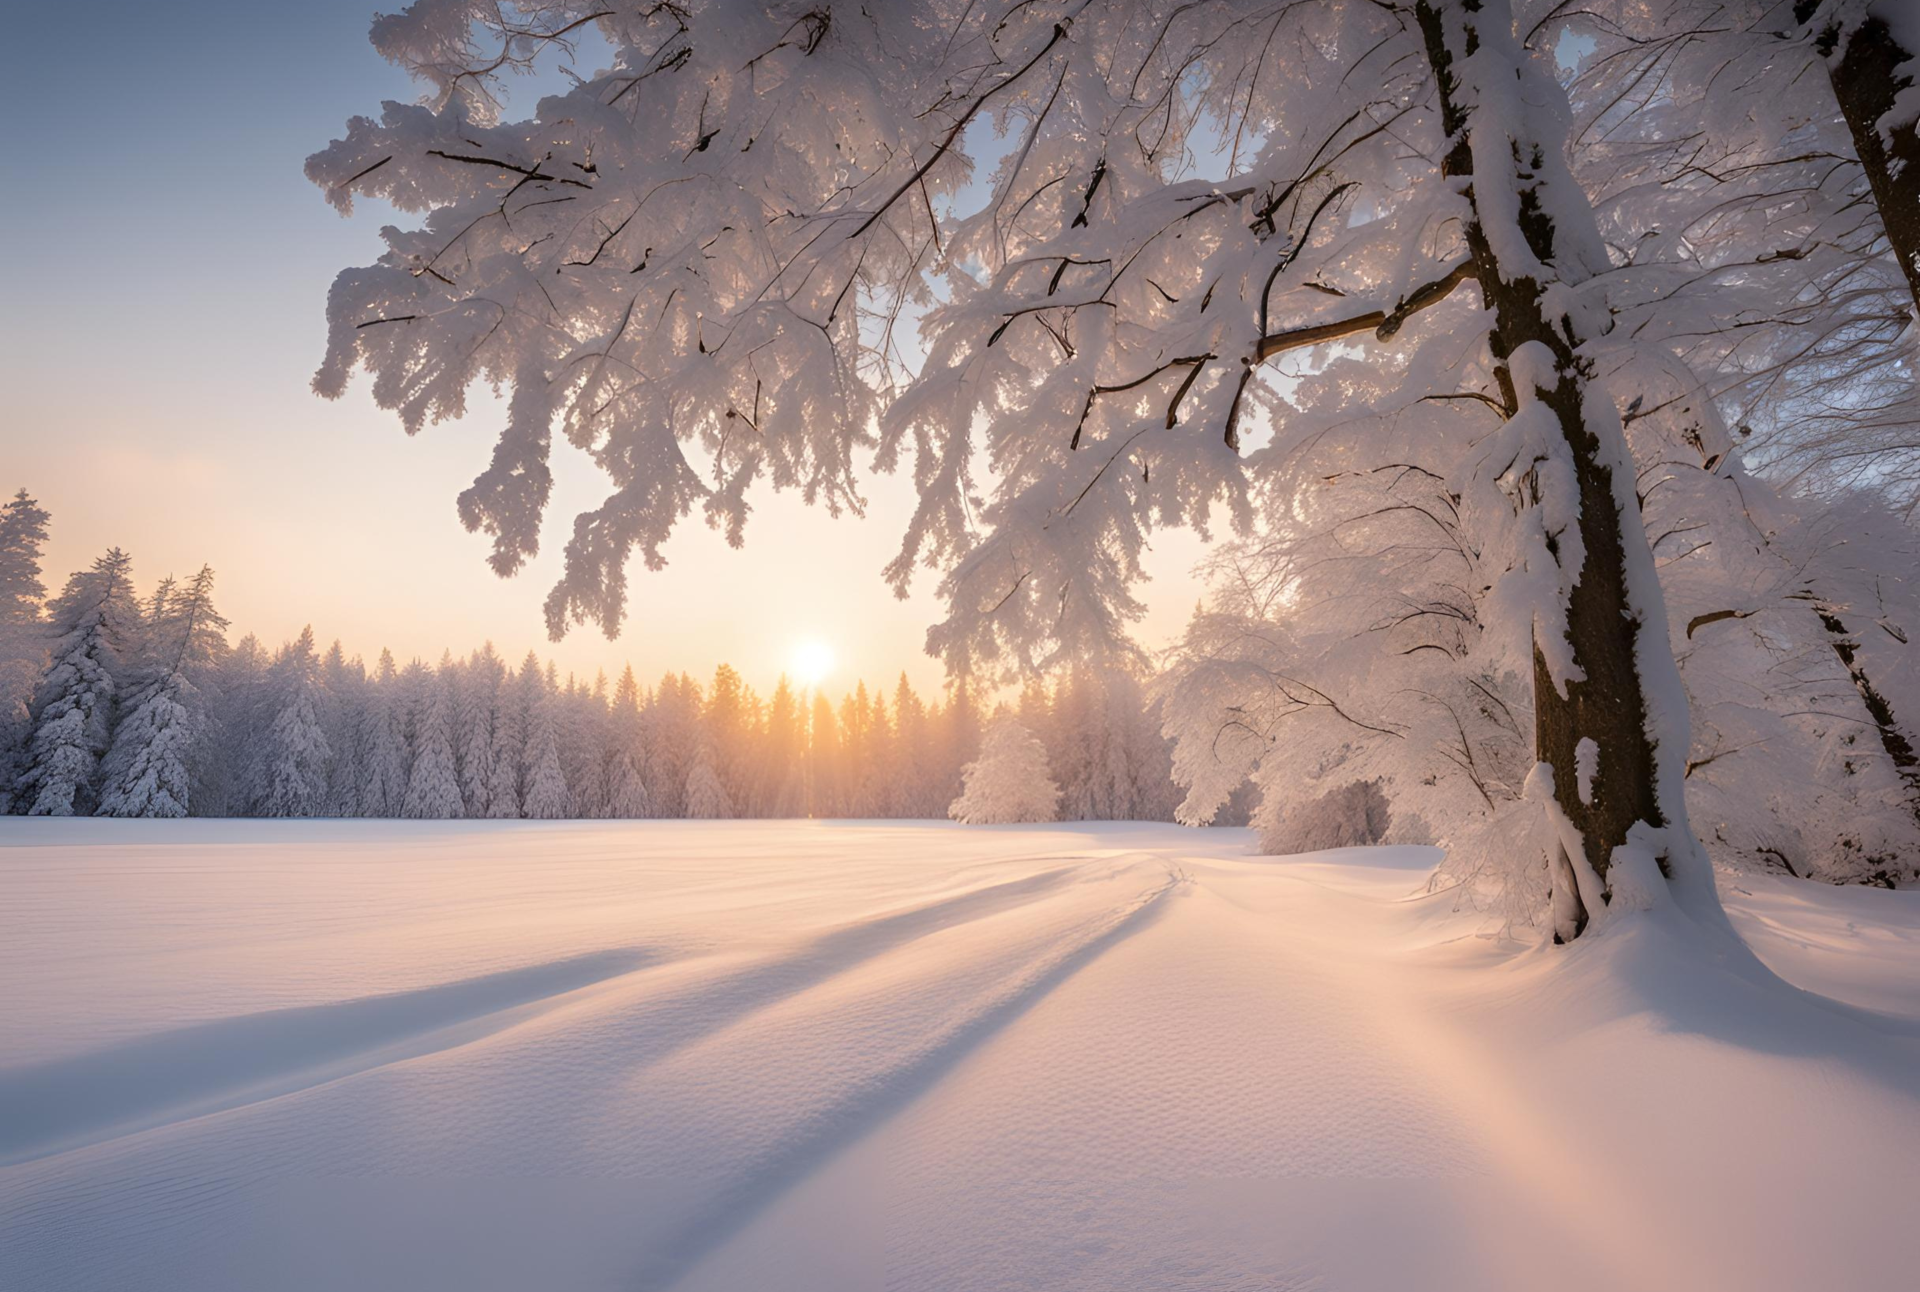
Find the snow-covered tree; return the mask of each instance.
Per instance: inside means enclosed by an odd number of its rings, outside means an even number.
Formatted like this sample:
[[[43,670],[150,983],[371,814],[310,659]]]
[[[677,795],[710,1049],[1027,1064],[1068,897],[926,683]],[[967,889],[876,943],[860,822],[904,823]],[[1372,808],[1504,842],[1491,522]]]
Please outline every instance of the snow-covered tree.
[[[360,719],[361,738],[359,743],[366,761],[360,769],[359,816],[381,818],[401,816],[408,788],[410,760],[406,737],[406,713],[398,672],[390,650],[382,650],[369,690],[368,701]]]
[[[779,680],[768,703],[755,814],[780,818],[807,816],[807,714],[784,674]]]
[[[569,788],[560,762],[555,727],[551,684],[540,669],[536,658],[530,653],[521,672],[519,683],[525,703],[525,745],[522,755],[523,777],[520,799],[521,815],[531,819],[562,819],[570,814]]]
[[[614,692],[609,731],[608,816],[618,819],[639,819],[652,815],[651,797],[645,784],[639,689],[630,665],[623,670]]]
[[[449,690],[453,664],[449,653],[437,670],[429,670],[417,663],[408,671],[413,675],[414,703],[413,710],[412,765],[400,815],[416,819],[455,819],[463,816],[463,805],[453,752],[451,700]]]
[[[275,663],[270,683],[272,717],[266,733],[256,792],[257,813],[270,817],[306,817],[321,814],[326,804],[330,751],[318,716],[320,688],[313,632],[309,625]]]
[[[212,599],[214,573],[205,565],[186,586],[154,599],[156,614],[148,632],[153,658],[131,694],[103,765],[104,780],[98,812],[102,815],[137,817],[183,817],[193,808],[195,788],[206,779],[202,764],[212,716],[207,690],[225,653],[227,620],[218,614]]]
[[[1466,670],[1519,682],[1537,768],[1521,801],[1553,828],[1510,835],[1546,841],[1559,934],[1569,937],[1607,907],[1609,867],[1663,865],[1702,910],[1713,903],[1682,801],[1687,719],[1635,479],[1665,429],[1644,418],[1623,429],[1614,384],[1629,353],[1636,373],[1687,344],[1677,330],[1639,331],[1663,309],[1625,270],[1639,253],[1573,174],[1593,152],[1585,89],[1564,84],[1588,7],[1471,0],[1297,5],[920,0],[861,15],[760,4],[609,11],[565,1],[535,6],[420,5],[378,27],[381,52],[432,83],[434,102],[357,120],[308,170],[343,210],[362,192],[429,215],[417,229],[389,228],[387,257],[337,280],[319,389],[337,395],[357,366],[410,425],[459,412],[476,377],[512,387],[510,419],[490,467],[461,499],[463,520],[495,537],[494,566],[510,573],[534,550],[555,424],[614,477],[607,504],[579,519],[547,615],[553,632],[586,617],[612,631],[626,614],[628,553],[656,564],[671,527],[696,507],[738,542],[751,482],[764,477],[832,507],[856,505],[854,458],[872,446],[884,468],[911,454],[920,504],[890,578],[938,566],[950,614],[929,640],[955,670],[997,673],[1126,655],[1142,546],[1155,525],[1205,524],[1216,505],[1243,531],[1286,519],[1300,492],[1278,487],[1309,431],[1272,365],[1337,361],[1336,343],[1393,359],[1400,381],[1370,402],[1349,399],[1324,448],[1373,471],[1383,427],[1429,400],[1490,420],[1439,473],[1484,583],[1467,589],[1478,626]],[[612,63],[522,122],[502,118],[489,78],[534,59],[589,22],[614,49]],[[1828,38],[1836,68],[1884,2],[1836,0],[1797,17],[1802,47]],[[1592,23],[1670,53],[1693,47],[1661,26],[1674,6],[1625,5]],[[1902,129],[1910,102],[1899,65],[1884,70],[1899,109],[1874,129]],[[1718,463],[1727,449],[1703,423],[1699,457]],[[981,460],[993,465],[992,496],[973,506]],[[1715,374],[1743,362],[1731,342],[1710,355]],[[1726,138],[1722,121],[1671,140]]]
[[[332,754],[329,763],[325,816],[351,817],[359,814],[362,784],[360,772],[366,760],[361,741],[365,731],[359,717],[367,703],[368,680],[360,658],[349,659],[337,638],[322,658],[319,669],[321,726]]]
[[[1920,19],[1911,3],[1900,0],[1795,0],[1793,10],[1827,67],[1833,89],[1869,182],[1890,246],[1916,301],[1920,305],[1920,93],[1915,90],[1920,74]]]
[[[97,560],[90,569],[73,575],[50,609],[52,641],[49,668],[36,689],[30,714],[30,730],[14,801],[33,815],[87,815],[96,807],[100,759],[109,747],[114,711],[130,649],[138,633],[140,613],[131,582],[131,560],[116,547]]]
[[[513,683],[511,676],[505,673],[493,696],[491,767],[487,795],[487,817],[494,819],[514,819],[521,816],[521,763],[525,752],[526,710],[521,688]]]
[[[22,487],[0,510],[0,625],[30,624],[39,622],[45,589],[41,579],[42,554],[48,535],[49,513]]]
[[[986,732],[978,758],[965,767],[963,793],[950,804],[949,816],[965,824],[991,824],[1053,821],[1056,816],[1061,792],[1049,774],[1046,751],[1040,740],[1009,714],[998,718]]]
[[[455,712],[456,745],[464,815],[477,818],[489,815],[489,795],[494,773],[493,720],[504,668],[490,641],[471,657],[461,673]]]
[[[31,730],[29,704],[36,680],[45,669],[47,642],[40,623],[45,590],[41,578],[42,555],[50,515],[22,488],[0,511],[0,816],[13,810],[14,790]]]
[[[690,819],[725,819],[734,815],[733,808],[723,783],[706,756],[702,756],[696,762],[693,770],[689,775],[686,790],[686,816]]]

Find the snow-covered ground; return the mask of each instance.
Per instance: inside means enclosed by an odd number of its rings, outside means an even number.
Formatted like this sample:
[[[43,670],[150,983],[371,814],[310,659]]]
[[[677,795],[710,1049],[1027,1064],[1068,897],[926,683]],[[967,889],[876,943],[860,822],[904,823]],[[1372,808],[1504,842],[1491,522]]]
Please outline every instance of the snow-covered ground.
[[[1671,910],[1629,919],[1569,950],[1531,949],[1473,933],[1478,921],[1423,893],[1433,852],[1386,848],[1280,860],[1247,856],[1248,834],[1139,825],[971,828],[904,823],[323,824],[6,821],[0,829],[0,1281],[5,1289],[832,1289],[1243,1289],[1887,1290],[1913,1286],[1912,1202],[1920,1193],[1920,895],[1745,878],[1724,890],[1737,927],[1795,990],[1716,954]]]

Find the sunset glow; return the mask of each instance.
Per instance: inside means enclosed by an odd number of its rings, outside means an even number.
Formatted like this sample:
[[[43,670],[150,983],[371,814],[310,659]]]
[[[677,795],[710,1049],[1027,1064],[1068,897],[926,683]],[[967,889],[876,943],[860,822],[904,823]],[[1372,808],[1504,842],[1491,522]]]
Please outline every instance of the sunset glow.
[[[832,672],[835,661],[834,651],[828,643],[818,638],[805,638],[796,643],[791,654],[791,671],[795,680],[803,686],[810,688],[818,685]]]

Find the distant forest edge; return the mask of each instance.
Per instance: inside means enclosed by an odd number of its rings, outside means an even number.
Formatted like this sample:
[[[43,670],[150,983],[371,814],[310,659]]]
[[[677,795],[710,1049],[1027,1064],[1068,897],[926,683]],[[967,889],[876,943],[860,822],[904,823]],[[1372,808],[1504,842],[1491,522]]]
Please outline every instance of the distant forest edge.
[[[627,667],[617,680],[563,676],[531,652],[516,667],[487,645],[460,659],[399,663],[385,649],[370,666],[335,643],[322,651],[310,627],[276,650],[249,634],[230,644],[209,566],[184,581],[167,577],[142,596],[127,552],[112,548],[49,600],[40,572],[50,516],[23,488],[0,511],[0,811],[30,815],[483,818],[946,818],[995,718],[963,679],[935,701],[916,694],[903,673],[891,692],[861,683],[839,697],[796,689],[785,678],[763,699],[724,663],[706,684],[671,672],[649,689]],[[1171,777],[1171,748],[1139,679],[1119,670],[1086,671],[1029,683],[1016,704],[997,706],[1043,745],[1061,819],[1171,820],[1182,795]],[[1013,763],[983,770],[981,785],[1020,780]],[[997,819],[976,790],[971,820]],[[1000,802],[1021,819],[1035,819],[1031,803]],[[1245,821],[1245,802],[1235,801],[1220,819]]]

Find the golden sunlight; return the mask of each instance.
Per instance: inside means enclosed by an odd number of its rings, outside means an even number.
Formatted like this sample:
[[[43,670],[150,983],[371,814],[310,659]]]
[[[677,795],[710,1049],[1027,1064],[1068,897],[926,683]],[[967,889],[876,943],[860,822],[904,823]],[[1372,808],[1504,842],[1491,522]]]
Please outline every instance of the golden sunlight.
[[[796,680],[802,685],[809,688],[815,687],[831,672],[835,662],[833,648],[820,638],[806,638],[796,643],[791,656],[791,668]]]

